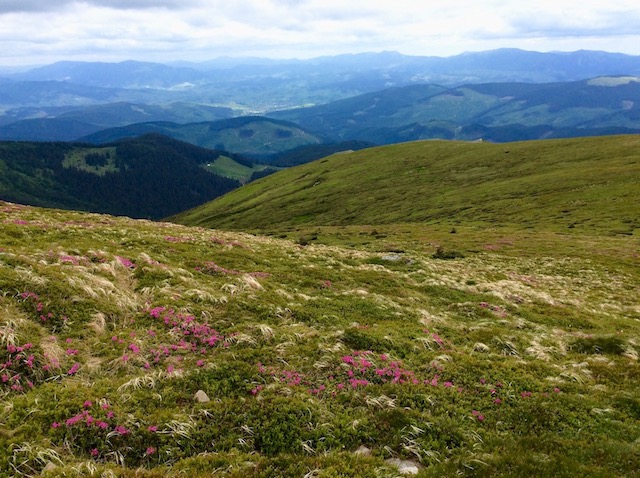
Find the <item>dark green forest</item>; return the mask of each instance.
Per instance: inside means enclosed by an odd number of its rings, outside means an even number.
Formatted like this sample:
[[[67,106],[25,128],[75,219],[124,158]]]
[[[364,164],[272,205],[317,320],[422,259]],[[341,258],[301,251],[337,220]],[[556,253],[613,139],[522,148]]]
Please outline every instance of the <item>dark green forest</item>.
[[[0,143],[0,199],[32,205],[87,210],[137,218],[159,219],[206,202],[239,186],[238,182],[207,171],[201,165],[214,161],[221,153],[174,140],[157,134],[152,134],[133,139],[124,140],[106,146],[115,147],[115,157],[111,158],[91,150],[95,146],[77,143],[42,143],[8,142]],[[84,159],[86,166],[102,166],[108,159],[113,159],[115,170],[97,174],[90,170],[64,165],[65,159],[78,150],[87,150]]]

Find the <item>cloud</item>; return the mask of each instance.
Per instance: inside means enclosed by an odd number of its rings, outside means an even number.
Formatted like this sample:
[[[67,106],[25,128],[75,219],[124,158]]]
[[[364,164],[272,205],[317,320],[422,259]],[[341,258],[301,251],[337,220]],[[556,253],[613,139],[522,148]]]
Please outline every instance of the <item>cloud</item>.
[[[164,8],[173,9],[185,9],[200,3],[194,0],[0,0],[0,14],[5,13],[32,12],[42,12],[61,11],[71,6],[91,5],[104,8],[128,10],[138,10]]]
[[[346,2],[342,0],[89,0],[0,0],[0,64],[47,62],[63,59],[114,60],[135,59],[166,61],[177,59],[205,60],[224,55],[246,55],[276,57],[307,57],[367,51],[396,50],[406,54],[447,56],[465,51],[509,47],[538,50],[604,49],[640,54],[640,10],[636,5],[637,0],[545,0],[524,3],[519,0],[462,0],[425,5],[424,0],[369,0],[365,2]]]

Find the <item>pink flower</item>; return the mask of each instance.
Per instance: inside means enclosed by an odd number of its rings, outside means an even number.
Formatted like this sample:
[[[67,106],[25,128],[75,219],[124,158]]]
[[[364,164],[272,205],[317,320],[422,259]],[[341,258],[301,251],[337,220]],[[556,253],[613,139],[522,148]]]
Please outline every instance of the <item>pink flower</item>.
[[[83,407],[86,408],[91,408],[93,405],[94,404],[90,401],[88,400],[84,402]]]
[[[148,447],[146,450],[146,455],[150,455],[155,453],[156,451],[157,450],[153,447]]]
[[[197,366],[199,367],[203,367],[205,364],[204,360],[198,360],[196,363]]]
[[[60,427],[61,425],[61,424],[57,422],[53,422],[51,426],[52,428],[56,429]]]
[[[120,256],[116,256],[116,258],[120,263],[122,265],[127,268],[131,268],[132,269],[136,267],[136,265],[130,260],[126,258]]]
[[[158,427],[154,425],[151,425],[147,427],[148,431],[152,432],[156,432],[158,429]]]
[[[251,394],[253,395],[257,395],[263,388],[263,386],[258,386],[251,390]]]
[[[90,451],[92,452],[90,452],[93,457],[97,457],[99,454],[99,450],[96,448],[95,448]]]
[[[74,375],[80,368],[80,364],[78,363],[74,363],[74,364],[69,370],[67,373],[69,375]]]
[[[342,359],[343,362],[349,364],[353,365],[354,364],[354,360],[352,356],[348,355],[349,356],[343,356]]]

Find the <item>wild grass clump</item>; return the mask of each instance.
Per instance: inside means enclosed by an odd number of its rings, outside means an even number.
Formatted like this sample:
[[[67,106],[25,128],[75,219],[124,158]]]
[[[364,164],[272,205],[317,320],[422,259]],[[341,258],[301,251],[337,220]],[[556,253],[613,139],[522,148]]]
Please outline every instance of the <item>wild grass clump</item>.
[[[570,346],[575,352],[586,354],[597,354],[622,355],[626,350],[625,342],[619,337],[613,336],[601,336],[597,337],[585,337],[576,339]]]
[[[464,254],[458,251],[454,250],[447,250],[442,246],[438,246],[436,250],[432,256],[433,259],[449,260],[463,258],[466,256]]]

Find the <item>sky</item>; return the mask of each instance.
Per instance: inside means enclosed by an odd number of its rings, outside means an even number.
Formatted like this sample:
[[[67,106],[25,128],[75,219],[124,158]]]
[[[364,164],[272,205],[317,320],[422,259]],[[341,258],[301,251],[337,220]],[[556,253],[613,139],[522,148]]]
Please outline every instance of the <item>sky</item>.
[[[539,1],[507,0],[467,0],[430,2],[421,0],[44,0],[0,0],[0,66],[21,66],[47,64],[62,60],[115,62],[131,59],[145,61],[168,62],[183,60],[199,62],[221,57],[307,58],[348,53],[394,51],[409,55],[432,56],[449,56],[468,51],[479,51],[500,48],[516,48],[535,51],[553,51],[598,50],[640,55],[640,2],[636,0],[545,0]]]

